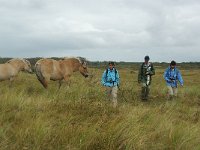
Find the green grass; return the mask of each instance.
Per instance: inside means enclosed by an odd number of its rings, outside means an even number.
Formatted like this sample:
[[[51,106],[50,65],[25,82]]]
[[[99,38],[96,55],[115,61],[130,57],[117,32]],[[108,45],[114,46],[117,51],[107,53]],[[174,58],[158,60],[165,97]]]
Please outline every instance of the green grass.
[[[200,142],[200,96],[199,87],[200,79],[198,78],[199,70],[191,70],[193,71],[182,70],[183,77],[185,81],[185,86],[179,89],[179,97],[171,101],[166,101],[166,87],[162,75],[164,70],[157,70],[152,82],[150,101],[145,103],[140,101],[140,88],[137,82],[137,72],[129,69],[120,69],[121,83],[118,100],[119,104],[117,108],[113,108],[110,102],[106,101],[105,93],[105,89],[101,86],[100,81],[103,70],[89,69],[94,74],[94,78],[85,79],[78,72],[71,79],[70,86],[64,83],[58,92],[58,82],[50,82],[48,90],[45,90],[37,80],[35,74],[20,73],[14,82],[13,87],[9,89],[9,81],[0,82],[0,150],[32,149],[36,150],[45,149],[93,149],[108,149],[112,150],[121,149],[178,149],[187,149],[200,150]]]

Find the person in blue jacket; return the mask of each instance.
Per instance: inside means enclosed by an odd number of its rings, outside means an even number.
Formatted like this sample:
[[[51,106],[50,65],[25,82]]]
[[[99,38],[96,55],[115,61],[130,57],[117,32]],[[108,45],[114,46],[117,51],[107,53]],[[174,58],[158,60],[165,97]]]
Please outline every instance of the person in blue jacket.
[[[109,66],[104,72],[102,76],[102,80],[101,81],[102,85],[106,87],[106,91],[108,98],[112,100],[114,108],[115,107],[117,106],[117,96],[118,88],[120,80],[120,77],[118,71],[115,67],[115,63],[113,62],[109,62]]]
[[[168,98],[171,99],[174,97],[176,97],[178,92],[178,80],[180,84],[182,87],[184,82],[180,72],[176,67],[176,63],[173,59],[173,61],[171,61],[170,66],[165,70],[164,75],[164,79],[165,79],[168,90]]]

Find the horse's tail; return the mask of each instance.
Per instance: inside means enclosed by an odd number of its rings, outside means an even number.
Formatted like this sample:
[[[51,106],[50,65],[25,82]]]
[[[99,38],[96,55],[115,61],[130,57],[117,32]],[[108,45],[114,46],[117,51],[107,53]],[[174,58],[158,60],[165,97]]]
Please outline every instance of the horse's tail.
[[[40,63],[36,63],[35,66],[35,70],[37,78],[43,86],[45,88],[47,88],[47,84],[45,78],[42,73],[41,68],[41,64]]]

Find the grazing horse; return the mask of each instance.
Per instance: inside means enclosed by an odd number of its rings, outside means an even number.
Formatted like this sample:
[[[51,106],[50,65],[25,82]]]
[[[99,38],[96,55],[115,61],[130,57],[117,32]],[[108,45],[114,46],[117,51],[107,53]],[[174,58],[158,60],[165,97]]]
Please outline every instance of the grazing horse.
[[[59,82],[59,88],[60,88],[62,80],[67,81],[68,81],[73,72],[79,71],[84,77],[88,77],[89,74],[88,73],[86,59],[79,57],[75,58],[66,58],[58,61],[53,59],[41,59],[36,62],[35,67],[36,74],[38,79],[45,89],[46,88],[48,87],[48,82],[51,80],[55,81],[58,80]]]
[[[9,80],[10,80],[10,84],[11,86],[12,82],[16,76],[17,76],[20,71],[26,71],[30,73],[32,73],[31,65],[29,61],[25,59],[20,59],[14,58],[16,59],[12,59],[3,64],[0,64],[0,81]]]

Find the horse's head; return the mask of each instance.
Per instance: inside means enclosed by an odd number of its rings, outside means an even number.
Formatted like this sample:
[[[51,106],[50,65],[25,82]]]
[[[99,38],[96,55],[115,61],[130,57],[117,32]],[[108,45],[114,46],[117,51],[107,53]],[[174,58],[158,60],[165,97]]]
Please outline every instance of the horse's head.
[[[25,59],[14,58],[8,61],[6,62],[11,65],[16,69],[19,71],[28,71],[26,72],[32,73],[31,65],[29,61]]]
[[[31,73],[32,73],[31,65],[29,61],[25,59],[23,59],[24,67],[23,65],[23,70],[28,72]]]
[[[86,59],[83,58],[79,58],[81,64],[79,68],[80,73],[85,77],[88,77],[89,75],[87,67],[87,64]]]

